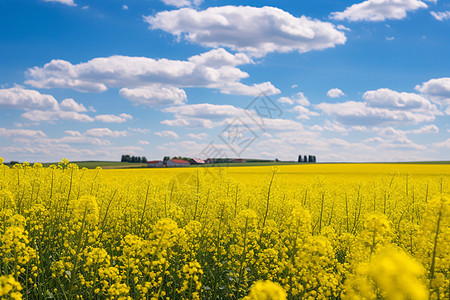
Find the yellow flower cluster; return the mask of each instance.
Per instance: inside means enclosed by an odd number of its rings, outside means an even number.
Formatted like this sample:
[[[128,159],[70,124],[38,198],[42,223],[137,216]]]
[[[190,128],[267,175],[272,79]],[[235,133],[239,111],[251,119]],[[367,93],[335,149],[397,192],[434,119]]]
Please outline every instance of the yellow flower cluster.
[[[323,165],[281,166],[275,169],[262,167],[163,169],[120,170],[80,169],[66,159],[53,166],[24,163],[9,167],[0,160],[0,299],[30,298],[103,299],[350,299],[450,299],[450,200],[448,194],[449,169],[444,166],[398,165]]]
[[[0,298],[3,299],[10,299],[17,300],[22,299],[22,294],[19,292],[23,289],[22,288],[19,282],[16,281],[13,276],[9,275],[11,276],[0,276]]]

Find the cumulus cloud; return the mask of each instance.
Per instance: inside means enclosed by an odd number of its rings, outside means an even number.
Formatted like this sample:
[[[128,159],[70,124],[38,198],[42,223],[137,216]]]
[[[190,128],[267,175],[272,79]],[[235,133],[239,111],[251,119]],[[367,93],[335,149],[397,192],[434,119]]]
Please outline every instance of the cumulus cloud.
[[[301,53],[335,47],[346,42],[345,34],[341,31],[337,30],[333,24],[302,16],[296,17],[281,9],[273,7],[226,6],[208,8],[202,11],[198,11],[191,8],[184,8],[177,10],[159,12],[154,16],[143,17],[145,21],[150,24],[150,28],[163,30],[179,37],[183,37],[191,42],[214,48],[221,47],[227,47],[236,51],[248,53],[255,56],[262,56],[271,52],[289,52],[296,51]]]
[[[182,105],[186,102],[187,98],[185,91],[181,89],[174,87],[169,86],[165,87],[163,86],[153,85],[147,87],[130,89],[126,88],[120,89],[119,94],[123,97],[128,99],[135,104],[139,105],[154,106]]]
[[[0,89],[0,108],[8,108],[25,110],[26,112],[21,115],[24,118],[33,121],[45,121],[70,120],[84,122],[91,122],[95,119],[87,115],[79,112],[86,112],[87,110],[83,104],[78,103],[73,99],[65,99],[59,103],[52,95],[43,94],[34,90],[25,89],[21,87],[16,87],[8,89]],[[89,109],[93,112],[93,107]]]
[[[363,97],[366,102],[368,106],[372,107],[393,109],[397,110],[401,110],[417,112],[421,112],[433,114],[441,114],[437,109],[435,105],[431,103],[428,99],[424,98],[424,97],[414,93],[397,92],[386,88],[376,90],[368,91],[364,93]]]
[[[170,107],[163,109],[164,112],[173,113],[176,119],[172,120],[165,120],[160,123],[167,125],[179,127],[198,127],[211,128],[224,125],[226,118],[229,118],[241,116],[241,117],[245,116],[245,110],[231,105],[218,105],[206,103],[202,103],[200,104],[196,104],[174,107]]]
[[[138,143],[140,145],[148,145],[151,144],[147,141],[143,140],[139,140]]]
[[[367,0],[361,3],[355,4],[347,8],[342,12],[333,12],[330,17],[336,20],[361,21],[383,21],[388,19],[393,20],[397,20],[404,19],[407,15],[408,12],[423,8],[429,7],[422,1],[416,0]]]
[[[75,4],[73,0],[43,0],[46,2],[52,2],[64,4],[70,6],[77,6],[77,4]]]
[[[127,131],[114,131],[108,128],[93,128],[86,130],[84,134],[87,136],[98,137],[126,137],[127,135]]]
[[[426,125],[418,129],[411,130],[410,132],[416,134],[432,134],[439,133],[439,129],[436,125],[432,124],[428,125]]]
[[[36,130],[16,129],[12,129],[0,128],[0,136],[5,137],[14,137],[18,136],[29,137],[39,138],[40,137],[46,137],[46,134],[40,130]]]
[[[67,111],[86,112],[87,110],[84,106],[83,104],[77,103],[74,99],[68,98],[70,99],[63,99],[65,100],[61,101],[60,106],[61,109]]]
[[[81,136],[81,133],[78,131],[70,130],[66,130],[65,133],[71,136]]]
[[[151,132],[151,130],[150,129],[142,128],[132,128],[128,127],[128,130],[134,132],[142,134],[147,134]]]
[[[278,100],[278,102],[291,105],[295,103],[304,106],[309,106],[310,104],[309,100],[308,100],[302,92],[300,92],[290,97],[280,97]]]
[[[339,123],[350,125],[364,125],[375,126],[381,124],[396,124],[429,122],[434,120],[436,115],[443,115],[428,99],[413,93],[402,93],[387,89],[379,89],[365,92],[363,96],[364,102],[349,101],[340,103],[321,103],[315,106],[318,109],[329,115],[334,116]]]
[[[305,107],[301,105],[296,106],[290,110],[299,114],[296,118],[299,119],[307,120],[310,119],[310,116],[319,116],[319,113],[312,111]]]
[[[32,121],[46,121],[69,120],[83,122],[91,122],[95,119],[87,115],[72,111],[61,111],[59,110],[55,111],[51,111],[34,110],[25,112],[21,115],[22,117]]]
[[[414,88],[423,94],[430,97],[434,101],[439,104],[450,105],[450,77],[431,79],[429,81],[425,82],[421,85],[418,85]]]
[[[192,133],[189,133],[188,136],[194,139],[201,140],[207,139],[208,135],[207,133],[200,133],[196,134]]]
[[[26,89],[19,87],[13,87],[15,88],[4,89],[0,89],[0,108],[26,109],[58,109],[58,103],[53,96],[39,93],[38,91]]]
[[[445,141],[434,143],[433,146],[439,148],[449,148],[450,150],[450,138],[446,139]]]
[[[450,19],[450,11],[438,12],[436,12],[432,11],[431,14],[436,20],[440,21],[444,21]]]
[[[433,121],[436,118],[432,115],[428,114],[413,113],[408,111],[394,110],[383,108],[370,107],[365,102],[347,101],[349,102],[337,103],[321,103],[315,106],[316,108],[321,110],[327,114],[335,117],[340,123],[350,125],[365,125],[372,126],[387,123],[387,124],[394,123],[416,123]]]
[[[155,135],[162,137],[170,137],[168,138],[178,139],[179,135],[172,131],[161,131],[159,132],[155,132]]]
[[[107,123],[123,123],[127,121],[127,120],[131,120],[133,118],[131,115],[124,113],[122,113],[118,115],[110,114],[103,114],[95,116],[95,120]]]
[[[122,4],[122,10],[127,10],[130,8],[128,6],[124,4],[123,6]]]
[[[120,93],[136,103],[152,104],[166,101],[170,94],[175,94],[179,103],[185,96],[184,91],[180,90],[181,87],[203,87],[217,89],[223,93],[256,96],[263,92],[270,95],[281,92],[269,82],[247,85],[242,84],[240,80],[250,76],[235,66],[252,62],[245,54],[231,54],[223,49],[216,49],[199,55],[194,56],[185,61],[164,59],[155,59],[143,57],[115,56],[92,59],[87,62],[74,65],[67,61],[61,60],[53,60],[42,67],[36,67],[26,70],[26,83],[37,88],[69,88],[84,92],[103,92],[109,87],[116,87],[123,88]],[[166,87],[162,92],[156,92],[156,87]]]
[[[334,89],[330,89],[327,93],[327,96],[330,98],[337,98],[343,96],[345,96],[345,92],[344,94],[343,91],[337,88],[332,88]]]

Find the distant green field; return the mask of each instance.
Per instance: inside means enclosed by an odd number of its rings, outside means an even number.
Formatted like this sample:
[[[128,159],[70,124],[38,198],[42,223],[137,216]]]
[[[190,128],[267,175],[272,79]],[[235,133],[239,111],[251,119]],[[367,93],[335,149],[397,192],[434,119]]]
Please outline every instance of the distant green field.
[[[89,169],[94,169],[98,166],[105,169],[134,168],[146,167],[148,165],[145,163],[129,163],[125,162],[109,161],[74,161],[70,163],[74,163],[77,164],[79,168],[81,168],[85,167]],[[44,163],[43,166],[46,167],[50,166],[52,164],[58,164],[56,163]]]
[[[95,169],[98,165],[99,166],[104,169],[117,169],[140,168],[146,168],[148,164],[144,163],[132,163],[113,161],[74,161],[70,163],[75,163],[81,168]],[[309,163],[288,162],[262,161],[250,161],[243,163],[220,163],[216,164],[194,165],[189,165],[194,168],[201,167],[233,167],[246,166],[250,167],[255,166],[288,165],[292,165],[301,164],[308,165]],[[393,162],[393,164],[428,164],[445,165],[450,164],[450,161],[423,161],[421,162]],[[43,167],[47,167],[53,164],[57,165],[59,163],[55,162],[56,163],[43,163]],[[384,162],[379,162],[380,164],[384,164]],[[388,163],[392,165],[392,162]],[[353,164],[359,164],[358,162]]]

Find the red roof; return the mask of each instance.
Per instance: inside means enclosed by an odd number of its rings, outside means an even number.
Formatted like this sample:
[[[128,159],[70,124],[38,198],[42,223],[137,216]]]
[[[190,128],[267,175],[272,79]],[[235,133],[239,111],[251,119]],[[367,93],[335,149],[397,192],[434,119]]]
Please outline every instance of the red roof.
[[[246,162],[245,159],[232,159],[232,162]]]
[[[184,160],[178,159],[171,159],[172,162],[177,163],[186,164],[190,164],[190,163]]]
[[[146,163],[158,163],[162,161],[159,160],[155,160],[153,161],[149,161]]]

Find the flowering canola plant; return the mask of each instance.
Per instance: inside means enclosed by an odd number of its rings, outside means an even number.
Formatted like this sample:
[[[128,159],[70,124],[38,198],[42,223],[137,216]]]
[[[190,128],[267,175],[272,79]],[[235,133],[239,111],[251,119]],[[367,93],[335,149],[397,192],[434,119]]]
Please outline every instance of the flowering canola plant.
[[[44,168],[40,163],[6,166],[0,157],[0,299],[11,299],[256,299],[450,299],[450,201],[448,186],[450,168],[440,165],[300,165],[272,167],[255,167],[121,170],[81,169],[64,158],[59,164]]]

